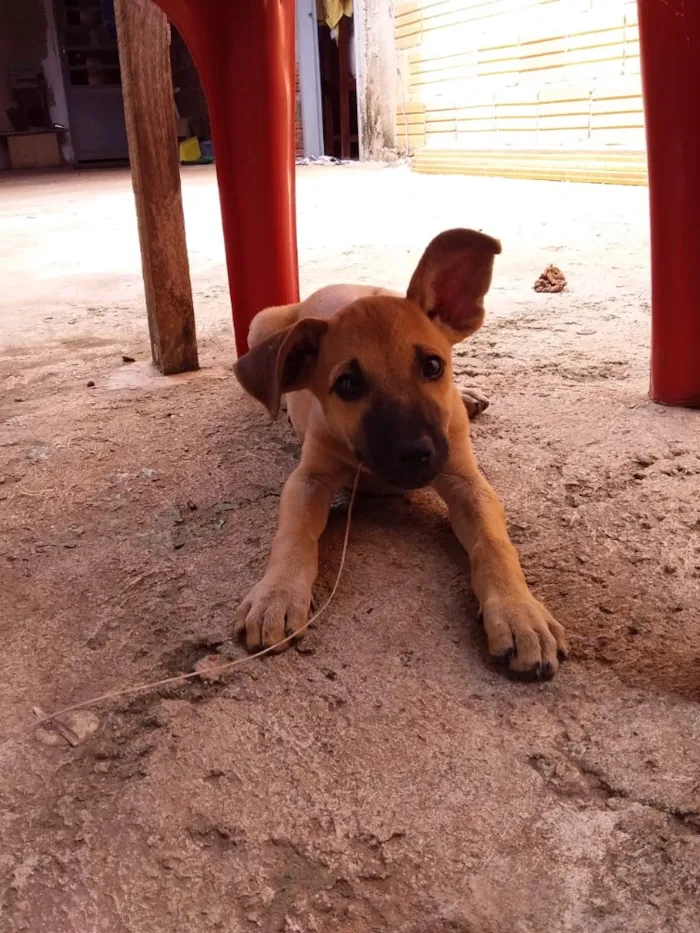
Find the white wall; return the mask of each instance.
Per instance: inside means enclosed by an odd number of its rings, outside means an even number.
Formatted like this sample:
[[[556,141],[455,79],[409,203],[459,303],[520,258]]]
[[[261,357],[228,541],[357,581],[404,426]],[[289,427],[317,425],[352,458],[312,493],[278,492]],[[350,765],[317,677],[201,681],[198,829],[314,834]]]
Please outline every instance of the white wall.
[[[394,0],[354,0],[356,74],[359,118],[360,159],[380,159],[396,148],[396,112],[400,85],[397,53],[394,36]]]
[[[42,60],[42,66],[48,89],[50,117],[53,122],[64,126],[69,127],[69,113],[56,23],[53,0],[42,0],[46,19],[46,55]],[[63,159],[71,165],[74,161],[74,153],[70,138],[69,131],[59,137]]]

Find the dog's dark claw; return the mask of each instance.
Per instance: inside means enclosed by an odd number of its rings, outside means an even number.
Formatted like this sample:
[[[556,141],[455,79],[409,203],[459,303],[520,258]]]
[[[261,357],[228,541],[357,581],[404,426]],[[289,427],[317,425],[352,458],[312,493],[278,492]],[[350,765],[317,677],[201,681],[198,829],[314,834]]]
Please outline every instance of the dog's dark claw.
[[[509,670],[511,661],[516,655],[516,649],[512,646],[501,652],[497,653],[492,653],[492,658],[494,658],[498,664],[503,666]]]
[[[529,682],[540,680],[542,677],[542,665],[538,662],[534,667],[524,671],[509,669],[509,675],[513,680]]]

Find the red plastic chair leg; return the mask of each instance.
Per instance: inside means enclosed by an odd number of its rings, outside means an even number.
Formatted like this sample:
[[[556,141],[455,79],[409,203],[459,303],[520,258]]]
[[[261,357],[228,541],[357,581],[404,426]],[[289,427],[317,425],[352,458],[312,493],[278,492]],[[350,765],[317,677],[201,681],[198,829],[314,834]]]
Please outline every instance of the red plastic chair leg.
[[[697,0],[638,0],[642,70],[648,154],[651,220],[652,275],[652,338],[651,397],[658,402],[670,405],[700,406],[700,4]]]
[[[295,108],[295,0],[157,0],[186,42],[197,68],[208,103],[220,195],[236,344],[239,355],[247,351],[247,332],[253,316],[264,307],[298,301],[298,267],[296,237],[294,112]]]

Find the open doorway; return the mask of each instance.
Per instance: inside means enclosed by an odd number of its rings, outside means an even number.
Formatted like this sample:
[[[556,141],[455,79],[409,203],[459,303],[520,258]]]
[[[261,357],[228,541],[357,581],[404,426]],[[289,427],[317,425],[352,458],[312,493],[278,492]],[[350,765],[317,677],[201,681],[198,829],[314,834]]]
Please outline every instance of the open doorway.
[[[128,148],[124,115],[115,16],[113,0],[55,0],[55,10],[59,40],[63,58],[65,86],[74,156],[76,163],[94,163],[120,161],[128,159]]]
[[[358,119],[353,16],[352,2],[345,3],[317,0],[319,66],[324,154],[341,159],[359,159]]]
[[[297,22],[299,93],[303,132],[304,156],[325,156],[346,160],[360,158],[355,31],[356,23],[352,0],[297,0]]]
[[[84,166],[127,161],[129,156],[124,113],[114,0],[54,0],[58,36],[63,59],[63,72],[73,150],[73,161]],[[178,141],[194,135],[201,141],[210,141],[209,116],[199,77],[188,50],[176,29],[170,25],[170,52]]]

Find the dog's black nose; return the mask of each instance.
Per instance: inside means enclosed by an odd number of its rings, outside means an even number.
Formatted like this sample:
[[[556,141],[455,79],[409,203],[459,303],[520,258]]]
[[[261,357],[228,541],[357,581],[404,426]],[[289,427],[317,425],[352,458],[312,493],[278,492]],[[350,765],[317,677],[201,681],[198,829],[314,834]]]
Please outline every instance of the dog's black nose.
[[[418,439],[406,442],[400,446],[397,452],[399,461],[404,469],[413,470],[420,470],[429,466],[435,455],[435,446],[430,437],[425,435]]]
[[[381,397],[378,402],[370,406],[363,420],[364,435],[363,452],[363,462],[384,481],[391,486],[408,490],[427,486],[444,467],[447,460],[448,446],[437,415],[429,405],[413,407]]]

